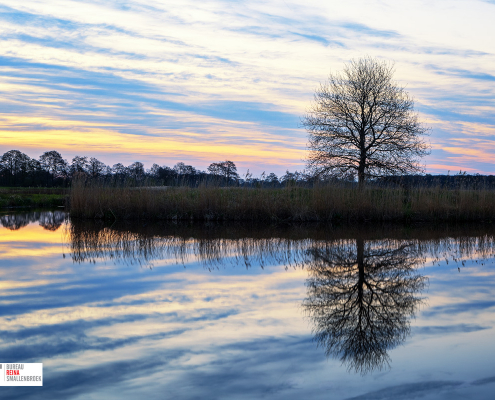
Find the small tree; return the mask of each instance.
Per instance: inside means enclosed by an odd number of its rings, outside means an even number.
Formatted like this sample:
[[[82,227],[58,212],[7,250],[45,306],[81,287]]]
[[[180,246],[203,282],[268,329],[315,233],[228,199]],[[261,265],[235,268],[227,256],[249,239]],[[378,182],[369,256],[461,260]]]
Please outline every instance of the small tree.
[[[43,169],[48,172],[51,176],[52,183],[53,185],[56,178],[66,179],[69,171],[67,160],[63,159],[60,153],[54,150],[52,151],[48,151],[42,154],[39,158],[40,163]]]
[[[309,133],[309,147],[308,167],[315,176],[331,175],[343,178],[357,177],[361,188],[367,178],[410,173],[422,171],[418,158],[428,154],[428,146],[421,138],[426,132],[413,111],[414,102],[404,89],[392,81],[393,65],[368,57],[352,61],[344,67],[343,73],[330,74],[328,81],[320,86],[316,91],[313,105],[303,118],[302,123]]]
[[[154,163],[150,169],[149,171],[149,175],[154,178],[159,178],[160,172],[161,167],[158,164]]]
[[[139,162],[134,162],[134,163],[128,166],[129,173],[131,174],[131,177],[135,179],[136,183],[139,182],[143,181],[145,176],[145,171],[143,163]]]
[[[225,178],[227,184],[229,184],[231,179],[236,180],[236,181],[240,179],[239,175],[238,175],[236,166],[234,162],[226,160],[222,162],[216,163],[212,163],[206,170],[211,174],[221,176]]]
[[[287,169],[285,175],[282,176],[280,180],[285,186],[291,186],[295,184],[296,180],[296,174],[294,173],[289,172]]]
[[[179,175],[193,175],[197,173],[197,171],[194,167],[190,165],[186,165],[186,164],[182,162],[178,162],[173,168],[175,172]]]
[[[72,160],[71,164],[70,169],[71,174],[79,173],[84,172],[82,173],[87,172],[89,164],[89,163],[86,156],[75,156]]]
[[[123,177],[128,173],[128,169],[121,163],[116,163],[118,164],[114,164],[112,168],[112,172],[116,175]]]
[[[265,182],[270,186],[276,187],[280,182],[276,174],[272,172],[265,178]]]
[[[88,163],[87,170],[88,172],[92,178],[97,178],[102,175],[102,174],[105,170],[106,165],[105,164],[94,157],[91,157]]]
[[[23,153],[18,150],[10,150],[2,155],[0,159],[0,167],[7,172],[9,184],[17,183],[18,179],[17,175],[21,174],[24,175],[28,169],[28,165],[30,161],[30,157]]]

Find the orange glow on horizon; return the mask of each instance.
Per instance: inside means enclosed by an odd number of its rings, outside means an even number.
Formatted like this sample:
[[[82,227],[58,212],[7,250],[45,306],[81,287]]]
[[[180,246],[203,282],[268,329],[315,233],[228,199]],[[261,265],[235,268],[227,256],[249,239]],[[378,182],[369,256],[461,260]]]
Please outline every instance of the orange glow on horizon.
[[[260,162],[272,164],[300,163],[305,156],[305,150],[292,149],[278,145],[258,143],[235,144],[235,134],[232,141],[222,140],[222,137],[198,140],[197,135],[192,136],[181,132],[175,134],[181,138],[171,138],[156,136],[144,136],[133,134],[126,134],[111,130],[92,129],[84,130],[52,130],[39,131],[33,130],[14,131],[0,130],[0,135],[4,148],[26,148],[51,150],[52,147],[61,152],[68,151],[82,155],[91,155],[95,153],[100,153],[111,155],[115,153],[131,153],[140,156],[153,156],[158,159],[166,157],[181,155],[211,162],[221,159],[231,159],[235,157],[235,162]]]

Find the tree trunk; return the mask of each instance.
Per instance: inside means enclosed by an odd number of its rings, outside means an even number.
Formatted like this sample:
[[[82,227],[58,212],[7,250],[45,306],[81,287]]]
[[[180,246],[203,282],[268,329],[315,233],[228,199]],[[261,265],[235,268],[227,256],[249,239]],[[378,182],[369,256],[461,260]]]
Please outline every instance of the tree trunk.
[[[365,158],[364,160],[362,156],[358,167],[358,187],[361,191],[364,187],[365,179]]]

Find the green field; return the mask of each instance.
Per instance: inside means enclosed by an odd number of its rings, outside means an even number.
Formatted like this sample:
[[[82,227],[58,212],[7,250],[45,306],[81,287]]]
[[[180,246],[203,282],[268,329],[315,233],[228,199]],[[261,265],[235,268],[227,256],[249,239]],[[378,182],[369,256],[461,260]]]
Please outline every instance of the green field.
[[[60,188],[34,188],[4,187],[0,187],[0,208],[27,207],[57,207],[65,205],[68,194],[68,189]]]

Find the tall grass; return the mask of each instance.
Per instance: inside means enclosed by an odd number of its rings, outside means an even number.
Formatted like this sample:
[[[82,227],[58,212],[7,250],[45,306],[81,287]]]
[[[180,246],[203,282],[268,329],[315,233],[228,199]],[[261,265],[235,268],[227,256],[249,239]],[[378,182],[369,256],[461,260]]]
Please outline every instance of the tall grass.
[[[351,187],[337,186],[326,186],[310,188],[301,188],[297,187],[278,189],[200,187],[196,188],[180,187],[156,188],[111,187],[102,185],[74,182],[70,194],[70,213],[72,217],[95,219],[111,219],[120,220],[133,219],[194,220],[297,221],[474,221],[495,219],[495,191],[433,188],[416,188],[407,190],[396,188],[376,188],[371,187],[360,190]]]

